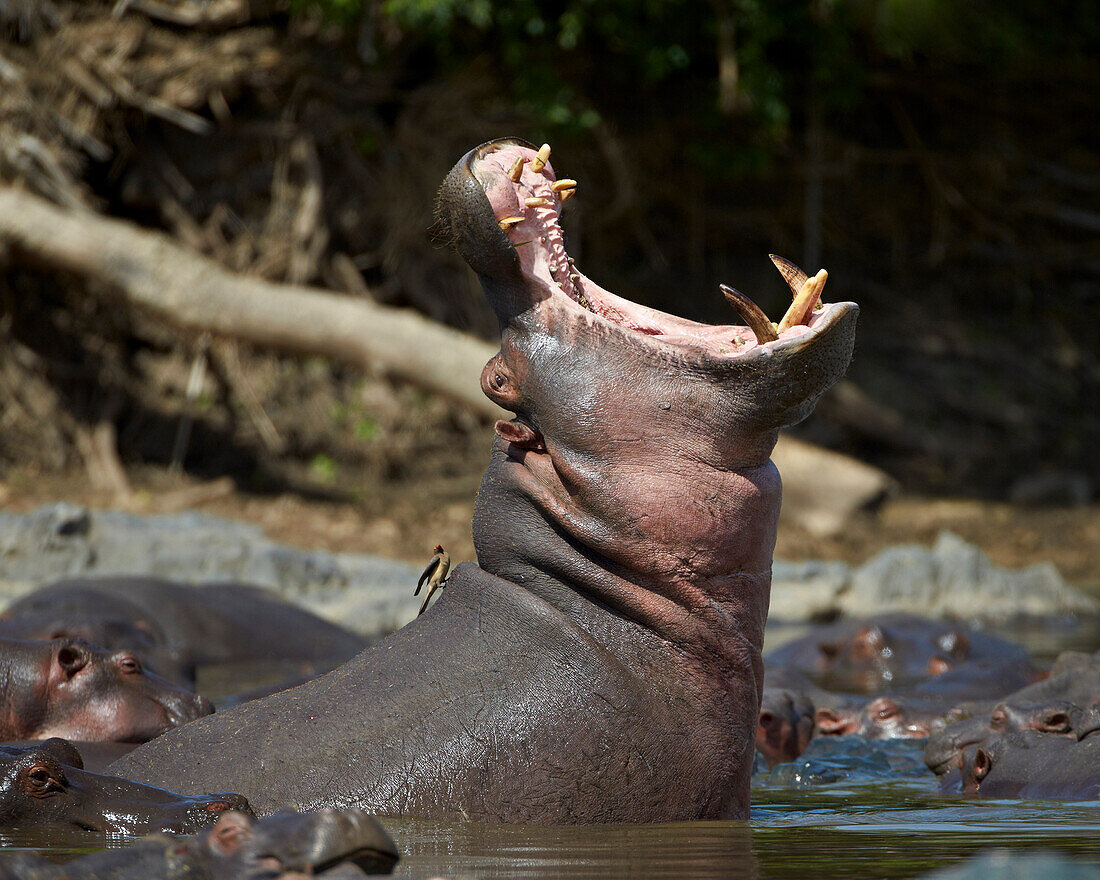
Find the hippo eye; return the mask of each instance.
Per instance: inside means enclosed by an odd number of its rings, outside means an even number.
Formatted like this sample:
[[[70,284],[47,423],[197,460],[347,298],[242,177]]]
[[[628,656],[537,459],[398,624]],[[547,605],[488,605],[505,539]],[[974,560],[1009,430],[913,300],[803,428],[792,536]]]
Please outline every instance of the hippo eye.
[[[55,773],[50,767],[43,765],[33,765],[27,774],[28,788],[29,793],[40,795],[63,789],[63,777],[59,778],[60,774]]]
[[[131,656],[125,656],[119,659],[119,669],[124,672],[136,674],[141,672],[142,668],[140,662],[135,658]]]
[[[499,374],[495,374],[492,381],[494,385],[498,390],[504,387],[505,381],[503,377]]]

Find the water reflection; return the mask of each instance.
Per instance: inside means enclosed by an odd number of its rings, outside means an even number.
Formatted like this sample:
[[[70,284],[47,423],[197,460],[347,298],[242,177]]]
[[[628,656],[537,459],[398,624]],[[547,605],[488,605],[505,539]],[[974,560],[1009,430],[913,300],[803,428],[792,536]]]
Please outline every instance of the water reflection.
[[[708,822],[645,826],[541,827],[422,822],[411,820],[386,820],[385,825],[405,854],[395,873],[399,876],[435,876],[493,878],[590,878],[609,880],[632,878],[756,878],[760,874],[752,853],[753,833],[747,822]]]
[[[652,826],[526,827],[388,819],[383,821],[405,855],[395,871],[396,876],[471,878],[592,878],[596,880],[682,878],[771,878],[793,880],[863,877],[906,878],[955,862],[989,847],[1056,848],[1084,862],[1100,866],[1100,804],[1029,801],[995,801],[940,795],[930,774],[923,779],[862,782],[855,777],[800,789],[767,783],[763,774],[754,785],[752,818],[747,822],[686,823]],[[36,849],[52,857],[69,857],[102,847],[126,845],[132,838],[43,829],[22,829],[0,833],[0,850]]]

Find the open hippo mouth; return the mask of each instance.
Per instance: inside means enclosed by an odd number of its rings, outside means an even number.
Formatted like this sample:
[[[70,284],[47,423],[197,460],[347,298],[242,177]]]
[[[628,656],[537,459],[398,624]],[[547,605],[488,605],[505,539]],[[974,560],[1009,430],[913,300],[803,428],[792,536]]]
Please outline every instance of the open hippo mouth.
[[[837,336],[836,356],[827,360],[846,366],[851,352],[857,306],[850,302],[822,304],[820,297],[827,276],[823,269],[811,278],[791,262],[773,255],[772,259],[794,293],[790,308],[780,321],[774,324],[747,296],[722,284],[722,292],[744,324],[706,325],[631,302],[604,289],[582,273],[566,252],[560,218],[563,204],[576,192],[577,180],[556,177],[549,162],[550,146],[538,149],[522,139],[506,138],[480,145],[461,159],[441,186],[434,230],[440,241],[453,244],[481,278],[503,325],[531,307],[545,304],[579,313],[595,324],[606,322],[642,337],[653,350],[675,357],[707,362],[709,367],[721,370],[723,364],[757,368],[773,358],[784,362],[828,336]],[[823,369],[820,383],[802,374],[787,381],[797,393],[788,401],[771,401],[780,405],[797,405],[798,412],[785,415],[777,424],[792,424],[809,412],[818,395],[836,379],[836,369]]]

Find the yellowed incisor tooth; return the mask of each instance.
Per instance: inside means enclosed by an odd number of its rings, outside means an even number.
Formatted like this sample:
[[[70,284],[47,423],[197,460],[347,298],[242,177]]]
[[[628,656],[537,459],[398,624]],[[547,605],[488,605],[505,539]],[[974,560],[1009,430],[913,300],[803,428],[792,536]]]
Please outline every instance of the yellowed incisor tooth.
[[[806,280],[782,319],[777,326],[780,333],[791,327],[808,322],[820,298],[821,293],[828,276],[826,271],[822,269],[813,277]]]
[[[577,181],[572,179],[560,179],[551,184],[551,189],[555,192],[561,192],[562,190],[574,188],[577,186]]]
[[[531,198],[526,198],[524,201],[525,206],[532,208],[540,207],[549,204],[548,199],[541,197],[533,197]]]
[[[576,192],[576,187],[572,188],[566,189],[560,191],[559,194],[561,201],[563,202],[567,200],[573,196]]]
[[[543,144],[531,164],[531,170],[537,173],[541,172],[550,157],[551,151],[549,144]]]
[[[519,156],[515,160],[509,170],[508,175],[513,182],[519,182],[521,176],[524,163],[523,157]]]
[[[517,216],[509,216],[511,217],[504,218],[498,221],[498,225],[502,230],[507,231],[513,226],[523,221],[525,218]]]

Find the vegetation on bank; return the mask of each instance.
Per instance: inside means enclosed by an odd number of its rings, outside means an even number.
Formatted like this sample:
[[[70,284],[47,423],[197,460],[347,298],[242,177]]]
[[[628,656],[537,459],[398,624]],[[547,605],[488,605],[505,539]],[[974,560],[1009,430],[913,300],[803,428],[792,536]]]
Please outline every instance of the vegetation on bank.
[[[1100,88],[1100,24],[1087,3],[1011,4],[909,0],[786,2],[395,0],[279,0],[251,2],[49,0],[0,8],[0,179],[27,187],[61,205],[89,207],[157,228],[236,271],[377,298],[488,336],[494,325],[462,265],[432,249],[424,234],[434,189],[454,160],[473,144],[504,133],[552,142],[556,165],[582,183],[567,220],[573,251],[589,274],[637,299],[702,320],[729,320],[716,285],[731,282],[776,314],[788,294],[766,258],[771,251],[831,272],[826,296],[861,302],[861,340],[849,381],[825,400],[804,434],[883,465],[912,488],[1005,497],[1021,477],[1050,474],[1094,479],[1100,397],[1100,132],[1093,107]],[[381,443],[329,442],[291,388],[312,387],[319,368],[340,388],[335,406],[359,406],[355,377],[335,365],[296,367],[215,341],[204,391],[188,403],[187,372],[209,341],[179,337],[141,315],[119,309],[65,273],[9,255],[0,293],[0,395],[7,413],[0,459],[63,467],[81,463],[78,438],[101,424],[113,424],[123,462],[163,461],[181,410],[197,418],[187,466],[257,474],[290,457],[324,476]],[[466,432],[460,418],[440,430]],[[277,382],[290,371],[310,381]]]

